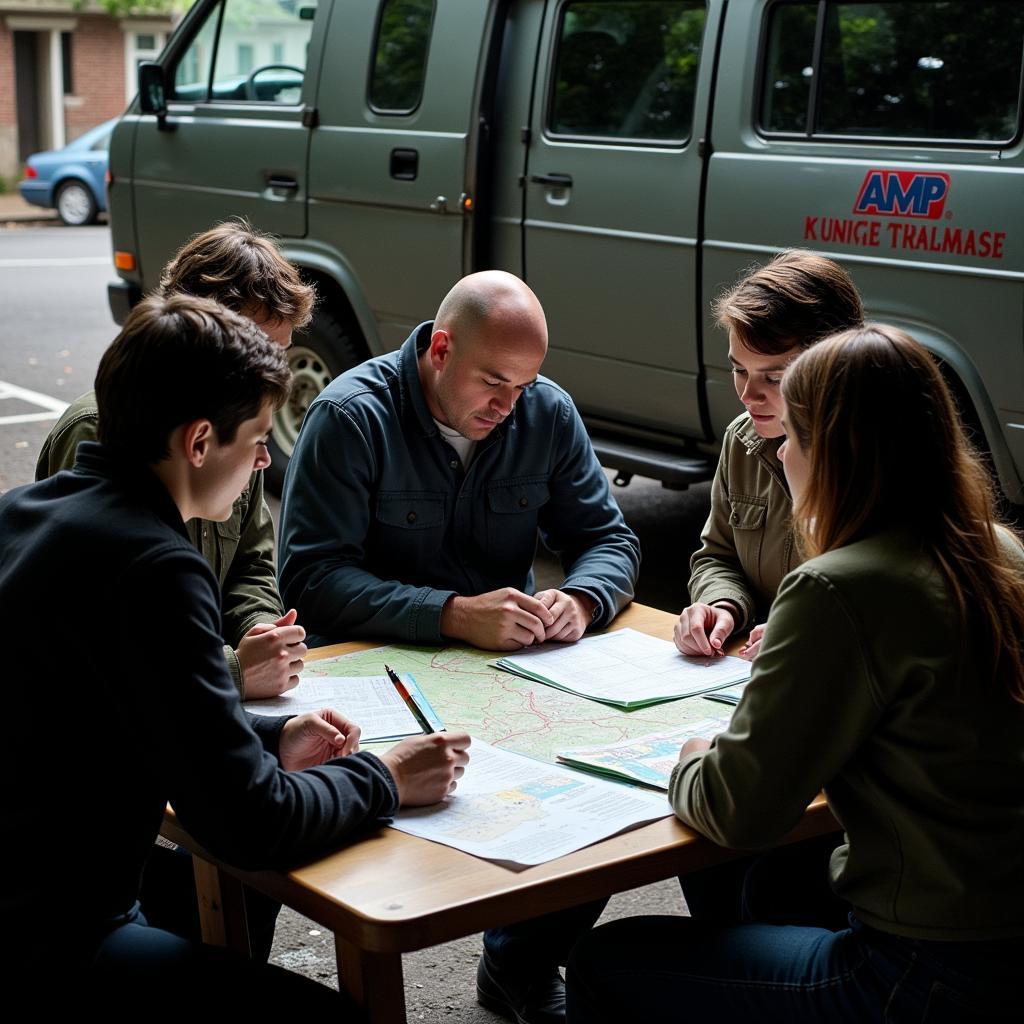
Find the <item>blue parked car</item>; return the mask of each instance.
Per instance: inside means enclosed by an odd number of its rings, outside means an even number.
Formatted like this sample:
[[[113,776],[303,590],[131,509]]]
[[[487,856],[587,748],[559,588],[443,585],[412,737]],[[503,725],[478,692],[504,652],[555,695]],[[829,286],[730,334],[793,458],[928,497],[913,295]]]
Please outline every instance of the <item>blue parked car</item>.
[[[27,202],[41,207],[56,208],[62,221],[72,227],[94,223],[98,213],[106,210],[105,178],[107,173],[109,139],[119,118],[114,118],[88,131],[62,149],[46,151],[31,155],[26,163],[24,180],[19,183],[19,191]]]

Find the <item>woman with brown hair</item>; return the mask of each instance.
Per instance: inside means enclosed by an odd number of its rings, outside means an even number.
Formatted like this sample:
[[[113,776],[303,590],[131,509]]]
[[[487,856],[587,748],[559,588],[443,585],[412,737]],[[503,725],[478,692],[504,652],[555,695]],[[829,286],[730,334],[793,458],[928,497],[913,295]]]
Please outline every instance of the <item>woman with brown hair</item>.
[[[830,863],[832,887],[850,906],[849,927],[839,930],[757,924],[725,927],[677,918],[650,918],[609,924],[580,944],[569,968],[569,1018],[577,1022],[630,1019],[657,1022],[713,1014],[716,1021],[1001,1021],[1019,1016],[1019,967],[1024,951],[1024,556],[1016,539],[996,523],[990,481],[964,435],[949,391],[927,351],[902,331],[875,325],[837,335],[798,357],[783,382],[785,443],[780,454],[794,499],[794,521],[808,561],[785,578],[747,689],[727,731],[714,740],[685,743],[671,781],[670,799],[678,817],[722,845],[751,848],[778,842],[822,785],[847,835]]]
[[[785,367],[802,351],[830,334],[862,324],[863,306],[853,281],[836,262],[808,250],[787,250],[750,273],[714,303],[719,325],[728,331],[730,361],[736,392],[746,411],[729,425],[723,438],[721,455],[712,487],[711,512],[702,533],[700,549],[691,557],[690,604],[681,614],[675,630],[675,643],[684,655],[721,654],[728,636],[754,627],[743,655],[752,659],[758,648],[764,620],[784,575],[800,563],[790,526],[791,500],[777,452],[782,441],[780,381]]]

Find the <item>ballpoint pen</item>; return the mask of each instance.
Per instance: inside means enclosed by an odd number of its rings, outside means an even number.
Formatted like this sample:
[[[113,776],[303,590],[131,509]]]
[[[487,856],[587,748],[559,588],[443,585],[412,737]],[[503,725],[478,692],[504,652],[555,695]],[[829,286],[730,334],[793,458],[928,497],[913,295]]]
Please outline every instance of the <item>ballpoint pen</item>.
[[[385,669],[389,678],[414,716],[417,722],[426,735],[436,731],[420,709],[410,693],[399,677],[386,663]]]

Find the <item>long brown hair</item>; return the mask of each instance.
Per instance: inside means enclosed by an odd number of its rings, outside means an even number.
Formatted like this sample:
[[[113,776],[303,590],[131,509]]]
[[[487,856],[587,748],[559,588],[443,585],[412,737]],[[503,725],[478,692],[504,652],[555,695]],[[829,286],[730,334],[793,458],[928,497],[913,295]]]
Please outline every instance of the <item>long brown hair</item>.
[[[782,386],[790,441],[798,443],[811,465],[807,482],[794,507],[794,525],[808,557],[842,547],[883,528],[903,524],[911,528],[935,560],[948,585],[965,630],[981,640],[978,649],[992,675],[1008,679],[1011,697],[1024,704],[1024,582],[999,545],[992,481],[964,433],[955,403],[938,367],[925,348],[902,331],[886,325],[870,324],[829,337],[804,353],[788,367]]]

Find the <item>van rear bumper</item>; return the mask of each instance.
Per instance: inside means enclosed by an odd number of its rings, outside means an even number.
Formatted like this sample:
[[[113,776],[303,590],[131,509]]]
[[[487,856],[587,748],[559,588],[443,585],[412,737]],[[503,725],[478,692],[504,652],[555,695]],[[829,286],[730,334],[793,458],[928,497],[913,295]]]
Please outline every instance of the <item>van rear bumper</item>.
[[[130,311],[142,298],[142,291],[138,285],[124,280],[119,280],[108,284],[108,303],[113,318],[116,324],[123,325]]]

